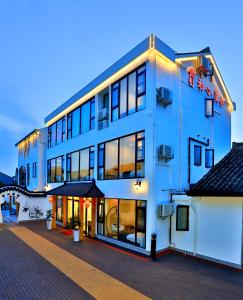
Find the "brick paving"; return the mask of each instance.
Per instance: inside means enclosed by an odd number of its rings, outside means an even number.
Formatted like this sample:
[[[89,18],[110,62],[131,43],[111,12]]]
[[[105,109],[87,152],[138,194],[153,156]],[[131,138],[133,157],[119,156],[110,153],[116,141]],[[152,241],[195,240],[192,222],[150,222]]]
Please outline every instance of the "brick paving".
[[[243,272],[184,256],[173,254],[162,256],[157,262],[152,262],[146,259],[134,256],[112,249],[103,243],[88,239],[78,243],[72,242],[72,236],[68,236],[61,234],[60,229],[49,231],[46,230],[46,224],[41,222],[22,224],[47,239],[58,246],[66,250],[90,264],[131,287],[154,299],[204,299],[211,299],[215,300],[220,299],[243,299]],[[0,231],[0,299],[42,299],[47,298],[54,299],[90,299],[88,295],[73,282],[42,258],[5,228]],[[115,300],[115,294],[112,298]]]
[[[94,299],[84,291],[76,284],[35,252],[6,228],[2,227],[0,231],[0,299],[3,300],[7,299],[11,300],[46,299]]]
[[[195,259],[177,254],[171,254],[163,256],[156,262],[152,262],[146,259],[141,259],[115,250],[108,247],[104,244],[90,239],[86,239],[79,243],[72,242],[72,236],[67,236],[60,233],[60,229],[49,231],[46,230],[46,224],[39,222],[37,223],[26,223],[25,226],[49,240],[53,243],[75,255],[85,261],[133,288],[154,299],[214,299],[243,299],[243,272],[218,265]]]

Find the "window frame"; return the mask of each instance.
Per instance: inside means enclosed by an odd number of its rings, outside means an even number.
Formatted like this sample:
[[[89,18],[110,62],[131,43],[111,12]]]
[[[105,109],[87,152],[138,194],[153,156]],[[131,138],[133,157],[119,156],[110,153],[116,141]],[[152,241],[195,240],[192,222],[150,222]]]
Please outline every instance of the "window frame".
[[[64,116],[62,117],[52,124],[48,126],[48,148],[51,148],[64,142],[65,138],[66,130],[65,126],[66,116]],[[60,122],[61,122],[62,126],[61,133],[61,141],[57,143],[57,123]],[[52,127],[55,126],[55,142],[53,146],[52,144]]]
[[[111,85],[111,122],[113,122],[123,118],[127,116],[142,110],[146,107],[139,109],[138,108],[138,98],[142,96],[146,95],[146,89],[147,91],[146,83],[147,85],[146,72],[147,68],[146,63],[146,62],[141,65],[124,76],[120,78]],[[136,73],[136,79],[135,98],[136,96],[135,103],[135,111],[129,113],[129,77],[132,73]],[[126,110],[125,115],[121,117],[120,114],[120,103],[121,105],[120,96],[120,84],[122,80],[123,80],[126,79],[126,87],[127,85],[126,92]],[[146,76],[145,77],[145,83],[144,81],[145,86],[145,90],[139,94],[138,89],[138,77],[142,75]],[[118,104],[114,106],[113,105],[113,91],[116,91],[114,90],[118,90]],[[118,108],[118,118],[114,120],[113,117],[113,111]],[[144,70],[143,70],[139,72],[139,69],[144,68],[145,66]],[[118,87],[113,88],[117,83]]]
[[[101,198],[98,200],[103,200],[103,230],[103,234],[99,233],[99,229],[97,225],[102,224],[98,222],[99,210],[98,212],[99,207],[99,203],[97,203],[96,211],[97,217],[96,227],[98,235],[102,236],[118,241],[138,247],[142,249],[146,249],[147,226],[147,201],[145,200],[135,199],[115,198],[110,198],[104,197],[106,198]],[[120,239],[119,232],[118,227],[119,229],[120,221],[120,200],[131,201],[135,201],[135,217],[134,215],[135,221],[135,226],[134,231],[135,239],[134,243]],[[115,199],[118,201],[117,208],[118,217],[117,218],[117,232],[117,240],[113,237],[109,237],[105,235],[106,217],[105,212],[106,204],[106,200],[110,200],[108,199]],[[145,211],[144,217],[145,231],[144,243],[144,247],[138,245],[137,243],[138,223],[138,212],[139,208],[141,208],[138,204],[141,200],[142,201],[146,204],[142,207]]]
[[[214,149],[205,149],[205,168],[210,168],[214,167]],[[207,152],[212,152],[212,165],[211,166],[207,165],[206,157],[207,153],[206,155]]]
[[[214,117],[214,100],[211,98],[205,98],[205,117],[208,118]],[[212,114],[207,114],[207,102],[212,102]]]
[[[143,162],[145,165],[145,130],[140,130],[142,131],[135,132],[131,134],[129,134],[103,142],[98,144],[97,163],[97,180],[117,180],[128,179],[145,178],[145,169],[144,171],[144,175],[142,176],[138,176],[137,173],[137,164]],[[120,177],[120,140],[123,138],[128,137],[133,135],[135,135],[135,159],[134,164],[135,162],[135,168],[134,173],[135,173],[134,177],[126,178],[124,178]],[[105,178],[105,174],[106,156],[106,143],[107,143],[117,140],[118,140],[118,157],[117,161],[118,165],[118,170],[117,174],[118,174],[117,178]],[[144,158],[139,160],[138,160],[137,156],[137,152],[138,146],[137,148],[138,141],[143,141],[144,151]],[[100,148],[103,144],[103,164],[101,167],[99,164],[100,152]],[[100,179],[99,174],[100,169],[102,169],[103,167],[103,179]],[[138,136],[139,132],[144,134],[144,136],[140,138],[138,138]]]
[[[202,146],[198,145],[194,145],[194,153],[193,151],[194,157],[194,166],[201,166],[202,164]],[[200,162],[198,163],[195,162],[195,149],[198,148],[200,149]]]
[[[176,211],[176,231],[189,231],[189,222],[190,210],[190,206],[188,205],[183,205],[179,204],[178,206],[177,204]],[[178,210],[182,208],[186,208],[187,210],[187,221],[186,226],[185,228],[181,228],[179,225],[178,214]]]
[[[67,140],[71,139],[78,136],[86,133],[94,129],[95,129],[95,124],[96,114],[95,105],[96,101],[95,96],[94,96],[77,107],[73,110],[68,113],[67,116]],[[88,131],[82,132],[82,121],[81,123],[82,117],[82,106],[83,106],[88,103],[89,103],[89,110],[90,108],[89,117],[89,127]],[[77,110],[79,110],[79,126],[78,130],[79,134],[74,136],[73,137],[72,131],[73,133],[73,112]],[[94,105],[94,115],[92,115],[92,105]],[[94,125],[93,127],[92,125],[92,120]]]
[[[94,179],[94,167],[95,166],[91,167],[90,160],[90,158],[92,152],[95,156],[95,146],[93,145],[74,151],[70,152],[66,154],[66,181],[69,182],[70,182],[89,181]],[[80,171],[80,152],[88,149],[89,149],[89,178],[85,180],[81,180]],[[78,180],[72,180],[71,176],[72,172],[72,154],[78,152],[79,159],[78,160]],[[91,170],[93,171],[92,178],[91,177]],[[70,171],[68,165],[68,164],[70,164]],[[94,159],[95,161],[95,157],[94,155]]]
[[[58,156],[47,160],[47,183],[59,183],[64,182],[64,155],[60,155]],[[61,181],[57,181],[56,179],[57,175],[57,159],[58,159],[61,158],[62,160],[62,170]],[[51,178],[51,161],[54,160],[55,160],[55,181],[52,181]]]
[[[27,180],[27,185],[30,185],[30,165],[28,162],[27,167],[27,179],[26,182]]]

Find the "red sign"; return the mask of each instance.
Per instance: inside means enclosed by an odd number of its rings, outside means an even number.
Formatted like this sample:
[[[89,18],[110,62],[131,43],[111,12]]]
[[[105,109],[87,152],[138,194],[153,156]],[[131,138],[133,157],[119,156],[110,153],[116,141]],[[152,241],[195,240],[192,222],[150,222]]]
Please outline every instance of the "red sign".
[[[218,105],[222,106],[225,104],[225,100],[220,94],[217,90],[212,91],[210,88],[203,83],[201,78],[199,77],[197,81],[197,86],[198,90],[203,92],[204,91],[206,92],[207,96],[213,96],[214,100],[214,102],[220,104]],[[191,67],[187,69],[188,75],[188,84],[193,88],[194,88],[194,84],[195,78],[196,73],[193,67]]]

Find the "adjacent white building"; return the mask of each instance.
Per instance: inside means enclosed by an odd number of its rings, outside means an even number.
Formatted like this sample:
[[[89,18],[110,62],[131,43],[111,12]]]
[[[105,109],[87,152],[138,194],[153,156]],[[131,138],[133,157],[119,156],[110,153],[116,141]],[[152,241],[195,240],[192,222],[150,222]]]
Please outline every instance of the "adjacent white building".
[[[151,250],[151,234],[157,233],[157,253],[174,246],[177,229],[174,222],[181,222],[173,208],[174,195],[185,195],[186,191],[214,166],[231,149],[231,116],[234,106],[210,49],[206,48],[199,52],[181,53],[176,52],[156,37],[151,35],[45,118],[45,129],[39,131],[44,138],[47,129],[47,145],[45,137],[39,144],[43,149],[32,159],[25,159],[21,153],[19,159],[19,170],[22,166],[27,170],[35,160],[40,172],[35,180],[30,178],[28,189],[47,190],[57,222],[61,225],[68,226],[73,218],[79,218],[84,233],[146,254]],[[19,152],[25,143],[25,139],[18,144]],[[187,243],[187,236],[181,238],[181,243]],[[189,252],[195,253],[192,245]],[[181,246],[177,249],[187,249]]]

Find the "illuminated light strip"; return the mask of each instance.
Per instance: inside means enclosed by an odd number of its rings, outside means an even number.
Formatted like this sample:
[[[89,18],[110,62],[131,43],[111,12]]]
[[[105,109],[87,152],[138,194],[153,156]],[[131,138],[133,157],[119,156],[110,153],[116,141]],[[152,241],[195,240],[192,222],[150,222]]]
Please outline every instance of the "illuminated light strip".
[[[72,111],[86,101],[92,98],[93,97],[105,88],[107,88],[113,83],[117,80],[131,71],[135,68],[144,63],[149,59],[149,54],[153,53],[159,56],[165,60],[168,64],[175,65],[175,63],[169,59],[160,52],[153,48],[151,48],[147,50],[124,67],[118,71],[110,77],[94,88],[93,90],[86,94],[74,103],[65,109],[53,118],[46,123],[46,126],[49,126],[54,123],[62,117]]]
[[[46,126],[49,126],[54,123],[62,117],[68,113],[72,111],[86,101],[92,98],[93,97],[105,88],[109,87],[109,86],[121,77],[125,75],[141,64],[145,62],[148,58],[149,53],[155,49],[149,49],[136,58],[114,74],[97,86],[74,103],[65,109],[56,116],[50,120],[46,123]]]
[[[205,55],[206,58],[210,59],[210,60],[214,67],[214,69],[216,72],[218,78],[220,82],[221,86],[223,89],[228,101],[228,103],[230,106],[232,112],[234,109],[234,108],[231,98],[225,85],[219,70],[214,59],[212,55]]]
[[[214,59],[212,55],[205,55],[206,58],[210,59],[210,61],[213,65],[216,72],[218,78],[220,82],[220,84],[226,96],[228,105],[230,106],[230,111],[233,111],[234,109],[234,107],[231,98],[225,85],[221,75]],[[195,60],[199,57],[197,56],[193,56],[189,57],[181,58],[176,58],[176,62],[183,63],[181,62]]]

